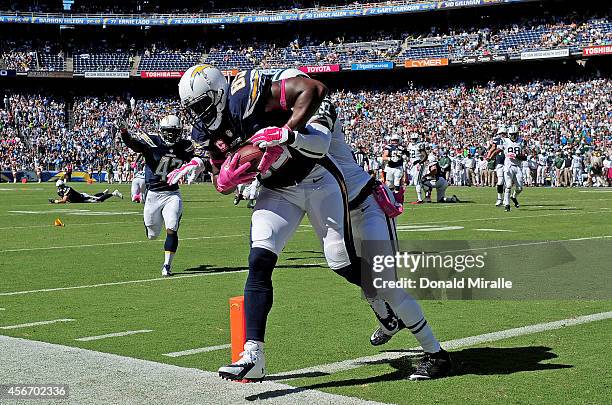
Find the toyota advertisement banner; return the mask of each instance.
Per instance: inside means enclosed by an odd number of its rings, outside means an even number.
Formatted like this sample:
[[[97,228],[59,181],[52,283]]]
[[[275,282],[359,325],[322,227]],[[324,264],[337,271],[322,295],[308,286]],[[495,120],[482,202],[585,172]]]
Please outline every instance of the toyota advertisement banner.
[[[310,74],[322,73],[339,72],[340,70],[340,66],[339,64],[335,64],[333,65],[327,65],[307,66],[303,66],[299,68],[299,70],[305,73]]]

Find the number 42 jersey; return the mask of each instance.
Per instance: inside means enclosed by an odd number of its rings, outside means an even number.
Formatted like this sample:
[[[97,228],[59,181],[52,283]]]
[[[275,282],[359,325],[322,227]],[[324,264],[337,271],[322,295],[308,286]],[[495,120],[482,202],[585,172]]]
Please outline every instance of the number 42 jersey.
[[[153,134],[136,134],[122,133],[122,139],[127,146],[134,151],[142,154],[145,160],[145,182],[147,190],[156,191],[174,191],[179,189],[178,185],[169,185],[166,183],[168,174],[193,158],[195,149],[192,141],[185,139],[181,139],[172,145],[167,145],[159,135]]]

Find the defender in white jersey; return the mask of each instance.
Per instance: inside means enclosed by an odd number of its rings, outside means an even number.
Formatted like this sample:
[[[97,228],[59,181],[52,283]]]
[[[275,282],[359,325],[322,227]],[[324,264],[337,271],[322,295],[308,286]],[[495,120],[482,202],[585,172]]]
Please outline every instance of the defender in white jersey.
[[[497,140],[502,138],[507,132],[505,125],[500,125],[498,128],[497,135],[491,141],[487,155],[487,160],[495,159],[495,164],[496,184],[497,194],[496,207],[502,206],[504,189],[504,166],[505,156],[502,150],[498,148]]]
[[[523,190],[523,180],[522,163],[526,158],[523,141],[519,136],[518,126],[514,125],[508,129],[508,138],[498,138],[496,142],[499,148],[503,151],[505,156],[504,171],[504,182],[505,186],[504,199],[503,203],[506,211],[510,212],[510,199],[516,208],[520,207],[517,197]]]
[[[395,219],[387,215],[376,198],[377,193],[385,193],[391,203],[394,196],[388,188],[369,175],[356,163],[350,148],[345,140],[341,122],[336,119],[332,126],[331,139],[328,153],[340,167],[347,189],[353,240],[357,256],[361,258],[362,241],[397,241]],[[441,348],[425,318],[419,305],[412,296],[402,289],[395,288],[375,291],[376,298],[367,298],[379,321],[379,327],[371,337],[371,344],[380,345],[389,341],[393,335],[403,328],[410,329],[427,354],[410,378],[415,380],[444,377],[450,369],[450,360],[447,352]],[[309,77],[295,69],[287,69],[276,75],[276,81],[300,76]],[[315,121],[319,118],[315,115],[310,121]],[[390,256],[395,252],[389,251]],[[395,244],[390,243],[389,248]]]

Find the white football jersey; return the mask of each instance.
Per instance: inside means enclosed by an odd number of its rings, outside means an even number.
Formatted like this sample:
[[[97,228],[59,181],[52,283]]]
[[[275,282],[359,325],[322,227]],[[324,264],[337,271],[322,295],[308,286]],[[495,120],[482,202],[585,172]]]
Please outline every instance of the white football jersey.
[[[498,148],[503,150],[506,158],[505,161],[505,167],[516,166],[521,167],[521,161],[516,157],[523,154],[523,142],[522,138],[518,138],[516,142],[511,140],[510,138],[501,138],[498,142]]]
[[[369,174],[362,169],[356,162],[349,146],[345,140],[342,126],[339,121],[336,121],[332,134],[330,145],[328,153],[339,165],[344,177],[349,197],[349,201],[354,199],[358,195],[361,190],[371,178]]]
[[[408,146],[408,155],[410,159],[411,164],[412,163],[416,160],[418,160],[421,158],[419,150],[419,145],[416,143],[410,143]]]

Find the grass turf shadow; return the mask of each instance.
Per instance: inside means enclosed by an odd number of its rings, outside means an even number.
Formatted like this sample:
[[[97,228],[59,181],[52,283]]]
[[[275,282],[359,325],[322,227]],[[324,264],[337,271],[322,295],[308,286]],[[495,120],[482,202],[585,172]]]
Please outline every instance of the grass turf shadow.
[[[498,348],[485,347],[481,348],[468,348],[450,353],[453,364],[453,370],[448,378],[464,375],[507,375],[520,372],[525,372],[571,368],[573,365],[541,363],[558,357],[549,347],[541,346],[528,346],[526,347]],[[363,378],[352,378],[344,380],[317,383],[305,386],[266,392],[244,398],[249,401],[275,398],[304,391],[338,387],[354,386],[407,379],[415,368],[417,358],[413,356],[405,356],[397,359],[370,362],[363,365],[382,364],[389,364],[395,371],[375,376]],[[296,378],[313,377],[318,377],[325,373],[314,372],[296,376]]]

